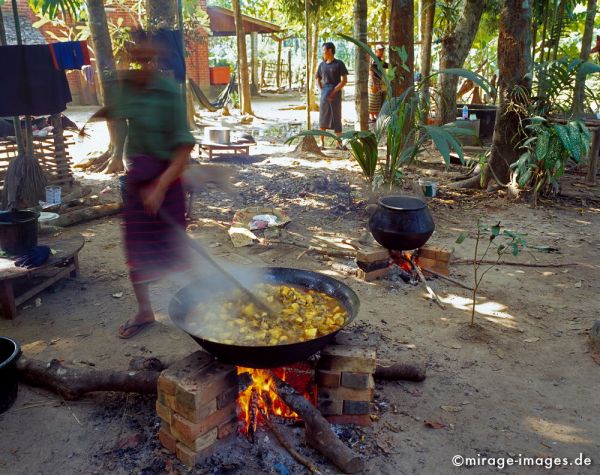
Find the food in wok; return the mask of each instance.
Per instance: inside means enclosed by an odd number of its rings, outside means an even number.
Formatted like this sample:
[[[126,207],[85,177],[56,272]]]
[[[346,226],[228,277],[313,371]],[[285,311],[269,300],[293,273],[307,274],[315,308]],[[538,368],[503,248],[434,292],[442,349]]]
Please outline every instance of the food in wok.
[[[187,316],[186,326],[195,334],[207,340],[233,345],[250,346],[271,346],[302,342],[326,335],[338,330],[345,324],[349,314],[336,299],[324,293],[313,290],[289,286],[262,284],[252,289],[253,293],[276,310],[272,316],[258,308],[241,291],[235,291],[228,295],[218,299],[210,307],[200,306],[195,308]]]

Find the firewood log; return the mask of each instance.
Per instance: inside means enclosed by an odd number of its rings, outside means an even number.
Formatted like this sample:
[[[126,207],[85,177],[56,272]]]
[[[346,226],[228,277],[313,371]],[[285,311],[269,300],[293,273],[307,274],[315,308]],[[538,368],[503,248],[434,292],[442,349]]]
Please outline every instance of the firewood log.
[[[300,415],[305,425],[306,436],[308,443],[320,452],[343,472],[350,474],[359,473],[365,469],[365,465],[363,459],[356,454],[339,439],[333,431],[330,424],[312,404],[304,396],[297,392],[294,388],[271,373],[274,383],[276,392],[290,408]]]
[[[113,371],[66,367],[60,361],[53,359],[48,363],[38,360],[21,357],[17,364],[17,370],[21,381],[31,385],[44,387],[59,394],[67,400],[75,400],[90,392],[103,391],[109,391],[132,392],[144,394],[157,394],[157,384],[160,371],[148,370]]]
[[[375,379],[386,380],[402,380],[419,382],[424,380],[426,377],[426,370],[424,366],[411,365],[411,364],[398,363],[390,366],[377,365],[374,377]]]

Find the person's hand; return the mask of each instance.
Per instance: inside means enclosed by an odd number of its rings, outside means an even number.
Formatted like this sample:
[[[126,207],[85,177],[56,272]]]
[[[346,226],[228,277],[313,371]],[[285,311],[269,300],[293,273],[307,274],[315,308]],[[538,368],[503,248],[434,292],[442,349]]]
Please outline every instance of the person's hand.
[[[334,90],[327,96],[327,100],[330,102],[332,102],[334,100],[337,93],[338,92]]]
[[[165,198],[166,191],[161,187],[157,185],[152,185],[148,187],[143,189],[141,193],[144,207],[147,213],[153,216],[157,214],[163,203]]]

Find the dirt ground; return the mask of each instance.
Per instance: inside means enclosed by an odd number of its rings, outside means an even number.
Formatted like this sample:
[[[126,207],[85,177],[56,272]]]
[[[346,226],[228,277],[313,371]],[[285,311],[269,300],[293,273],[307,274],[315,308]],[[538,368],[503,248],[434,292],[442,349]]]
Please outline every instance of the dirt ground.
[[[273,239],[246,248],[233,248],[226,231],[236,209],[252,205],[273,205],[285,208],[292,220],[283,235],[313,243],[343,246],[342,240],[356,241],[366,228],[364,185],[356,167],[344,156],[328,150],[327,157],[293,156],[285,146],[267,141],[260,153],[245,161],[228,161],[238,174],[235,185],[240,195],[233,198],[211,189],[196,195],[189,232],[223,261],[239,265],[299,267],[333,275],[352,287],[362,300],[359,317],[350,330],[378,343],[378,357],[384,361],[425,363],[429,375],[423,383],[377,383],[376,401],[379,418],[368,429],[338,428],[341,437],[366,459],[369,474],[443,474],[466,469],[452,467],[452,457],[565,457],[574,462],[580,453],[592,459],[596,467],[567,466],[564,473],[597,473],[600,462],[600,427],[598,423],[599,366],[588,349],[587,332],[596,318],[600,244],[600,200],[559,199],[535,209],[484,193],[457,193],[445,186],[450,175],[429,161],[410,171],[406,185],[418,175],[435,175],[443,182],[439,197],[429,200],[437,228],[431,242],[455,246],[456,258],[472,258],[477,219],[527,233],[527,242],[559,249],[553,254],[527,251],[512,261],[523,263],[577,264],[552,267],[501,266],[489,272],[478,300],[475,331],[469,327],[469,291],[437,278],[430,281],[445,303],[446,311],[430,301],[422,287],[388,279],[366,284],[342,272],[353,264],[350,259],[327,259]],[[132,340],[118,339],[115,331],[135,310],[134,298],[127,279],[118,216],[67,228],[63,235],[82,234],[87,241],[81,255],[81,276],[60,282],[41,296],[41,305],[26,304],[15,321],[0,320],[0,333],[20,340],[25,355],[47,361],[55,357],[73,366],[125,370],[132,356],[152,356],[172,360],[198,349],[196,344],[170,322],[167,307],[172,293],[186,283],[182,275],[153,287],[152,296],[159,323]],[[159,426],[151,397],[114,394],[96,395],[68,403],[46,391],[21,385],[16,405],[0,417],[0,474],[187,473],[186,469],[160,448],[156,436]],[[192,473],[305,473],[266,431],[253,446],[238,436]],[[287,435],[304,453],[314,458],[326,473],[337,472],[302,443],[302,430],[287,428]],[[117,199],[116,178],[79,177],[98,191],[109,186],[104,199]],[[451,264],[451,276],[470,285],[472,278],[471,265]],[[505,473],[544,473],[544,468],[507,467]],[[461,246],[453,243],[463,230],[472,234]],[[495,467],[476,467],[471,473],[496,473]],[[198,263],[201,272],[214,272],[204,264]]]

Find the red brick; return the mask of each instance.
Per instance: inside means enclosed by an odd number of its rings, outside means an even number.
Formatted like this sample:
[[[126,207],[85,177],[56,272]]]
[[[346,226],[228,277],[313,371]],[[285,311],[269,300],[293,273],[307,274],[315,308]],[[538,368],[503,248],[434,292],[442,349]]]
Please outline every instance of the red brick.
[[[237,386],[237,371],[234,366],[226,365],[218,362],[214,362],[182,380],[178,381],[176,397],[178,403],[190,410],[203,406],[233,386]]]
[[[197,422],[202,420],[211,414],[217,411],[217,402],[216,398],[203,406],[195,407],[191,409],[186,406],[182,405],[177,401],[175,399],[173,410],[191,422]]]
[[[339,371],[332,371],[319,369],[316,373],[315,379],[317,386],[321,387],[326,387],[335,388],[340,386],[340,382],[341,376]]]
[[[184,464],[192,468],[199,462],[210,456],[214,453],[216,443],[211,445],[205,449],[200,451],[195,451],[190,449],[182,443],[177,443],[176,452],[177,458]]]
[[[374,387],[362,389],[357,389],[341,387],[337,388],[328,388],[324,387],[319,389],[318,387],[319,397],[325,399],[348,401],[372,401],[374,396]]]
[[[341,386],[348,388],[359,389],[364,389],[374,387],[374,383],[372,374],[370,373],[346,372],[341,373]]]
[[[176,403],[175,405],[176,400],[175,396],[166,394],[166,393],[159,391],[157,397],[157,401],[164,406],[172,410],[176,410]]]
[[[229,420],[224,422],[218,426],[218,432],[217,439],[224,439],[237,432],[239,425],[237,414]]]
[[[178,361],[162,372],[159,379],[167,380],[167,390],[163,391],[168,394],[175,395],[177,386],[180,385],[185,389],[187,385],[194,382],[194,375],[214,362],[214,357],[203,351],[197,351]],[[172,387],[174,383],[175,388]]]
[[[450,261],[454,251],[453,247],[437,245],[427,244],[419,249],[419,258],[427,258],[433,260],[444,262]]]
[[[184,439],[180,439],[175,432],[172,431],[174,436],[177,438],[178,442],[184,445],[188,448],[196,452],[201,451],[213,445],[217,441],[218,429],[219,428],[216,427],[195,439],[191,440]]]
[[[360,248],[357,252],[356,261],[361,263],[368,264],[379,261],[389,260],[389,250],[386,249],[378,245],[373,246],[366,247]]]
[[[239,393],[239,387],[236,385],[219,395],[216,400],[217,404],[217,409],[221,409],[226,406],[236,401]]]
[[[361,269],[357,269],[357,278],[366,282],[371,282],[381,278],[386,277],[389,273],[389,267],[379,269],[368,272],[366,272]]]
[[[318,403],[318,408],[322,415],[339,415],[343,414],[343,400],[335,400],[324,398],[319,398]]]
[[[332,370],[347,372],[374,373],[376,366],[376,351],[374,347],[337,345],[329,345],[321,351],[321,357],[319,361],[319,369]]]
[[[167,377],[163,374],[159,376],[157,388],[158,387],[158,392],[162,392],[168,395],[175,395],[176,391],[176,384],[174,380]]]
[[[170,431],[164,427],[161,427],[158,434],[159,440],[164,448],[173,453],[176,453],[177,447],[177,441],[174,436],[170,432]]]
[[[178,440],[190,443],[199,437],[217,427],[222,423],[231,419],[236,413],[236,404],[234,403],[209,415],[205,419],[195,423],[185,419],[178,414],[173,415],[171,430]]]
[[[366,415],[370,414],[370,402],[364,401],[343,401],[343,414],[348,415]]]
[[[157,400],[156,403],[156,411],[158,416],[165,422],[170,425],[171,425],[172,421],[172,411],[166,406],[162,404]]]
[[[361,426],[371,426],[371,419],[369,415],[333,415],[326,417],[328,421],[332,424],[338,424],[342,425],[353,424]]]

